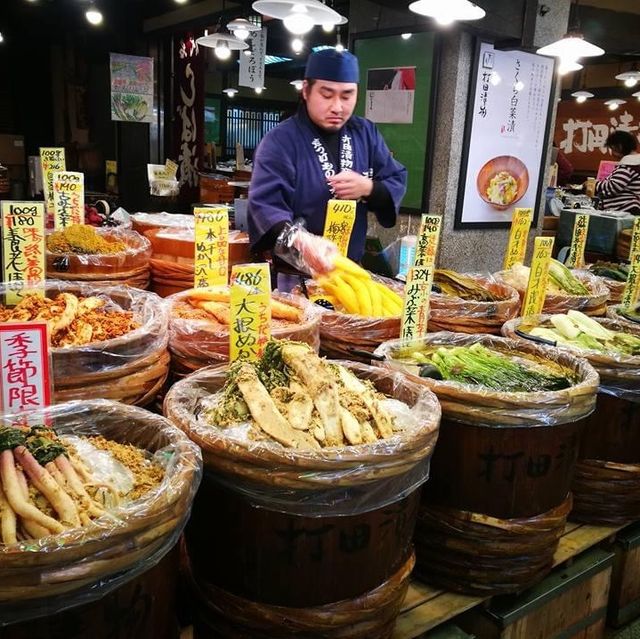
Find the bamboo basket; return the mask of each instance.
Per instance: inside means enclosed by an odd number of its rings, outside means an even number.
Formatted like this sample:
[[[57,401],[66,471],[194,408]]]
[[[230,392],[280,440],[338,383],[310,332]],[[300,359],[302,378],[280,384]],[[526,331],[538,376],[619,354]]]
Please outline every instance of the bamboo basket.
[[[490,277],[471,275],[475,281],[500,299],[494,302],[481,302],[463,299],[435,293],[431,294],[429,324],[429,332],[448,331],[473,334],[477,333],[492,334],[499,334],[502,326],[506,321],[517,316],[520,308],[520,298],[518,292],[511,287],[497,281]]]
[[[578,270],[573,272],[574,276],[584,284],[591,292],[591,296],[578,296],[550,293],[546,295],[543,310],[544,314],[565,313],[569,310],[577,310],[594,317],[606,315],[606,304],[609,298],[609,290],[602,278],[598,277],[587,271]],[[500,281],[509,284],[504,278],[504,271],[495,274],[495,278]],[[522,301],[527,291],[517,289]]]
[[[67,608],[97,600],[154,566],[175,544],[187,520],[193,496],[201,477],[201,458],[199,450],[182,433],[163,418],[140,409],[105,400],[86,400],[81,402],[71,402],[43,409],[33,418],[51,423],[60,435],[101,435],[108,439],[137,446],[152,454],[159,453],[167,462],[165,475],[160,485],[135,502],[121,506],[86,527],[71,530],[36,541],[9,546],[0,546],[0,623],[14,623],[56,613]]]
[[[95,228],[96,232],[103,237],[124,242],[126,246],[126,250],[113,254],[82,255],[78,254],[63,254],[46,251],[46,269],[48,278],[66,281],[83,281],[89,284],[126,285],[144,289],[148,287],[150,274],[151,245],[145,237],[133,231],[110,228]]]
[[[206,320],[186,319],[172,316],[172,310],[176,304],[184,302],[190,293],[186,291],[172,296],[168,299],[170,316],[169,323],[169,348],[173,362],[173,371],[179,374],[187,374],[210,365],[229,361],[229,331],[227,326],[222,330],[213,323]],[[303,311],[303,321],[297,324],[278,323],[272,326],[271,336],[276,339],[285,339],[307,343],[318,353],[320,345],[319,329],[320,317],[320,308],[302,297],[280,293],[272,293],[273,299],[292,304]]]

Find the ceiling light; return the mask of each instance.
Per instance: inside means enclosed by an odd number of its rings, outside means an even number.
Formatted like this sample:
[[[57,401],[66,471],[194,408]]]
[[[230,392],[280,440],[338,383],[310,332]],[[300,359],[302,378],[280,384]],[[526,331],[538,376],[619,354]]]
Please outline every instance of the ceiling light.
[[[632,96],[638,98],[636,99],[640,100],[640,92],[635,92],[637,93],[633,93]]]
[[[291,84],[297,91],[301,91],[303,86],[303,80],[297,79],[299,80],[294,80],[290,82],[290,86]]]
[[[261,27],[244,18],[236,18],[227,24],[227,28],[238,38],[241,40],[246,40],[252,32],[259,31]]]
[[[100,25],[103,21],[103,16],[99,9],[93,5],[90,5],[86,11],[85,16],[87,20],[90,24],[95,26]]]
[[[604,49],[592,44],[585,40],[582,34],[576,31],[571,31],[559,40],[538,49],[536,53],[543,55],[575,61],[583,57],[589,57],[600,56],[605,53]]]
[[[4,37],[0,31],[0,43],[4,42]]]
[[[576,102],[580,103],[584,103],[587,99],[595,97],[594,96],[594,94],[590,92],[584,90],[580,90],[572,93],[571,96],[576,98]]]
[[[618,109],[620,105],[624,104],[627,102],[625,100],[617,99],[612,99],[605,102],[605,105],[607,105],[609,109],[613,111]]]
[[[184,4],[189,1],[187,0],[173,0],[178,4]]]
[[[445,0],[417,0],[409,5],[409,10],[418,14],[433,18],[439,25],[447,26],[458,20],[477,20],[483,18],[486,14],[485,10],[468,0]]]
[[[336,24],[332,23],[322,23],[322,28],[325,33],[331,33],[334,29]]]
[[[293,51],[297,54],[301,53],[304,47],[304,43],[302,39],[298,38],[294,38],[291,42],[291,46]]]
[[[254,89],[255,93],[259,95],[263,93],[263,91],[267,88],[263,87],[257,87]]]
[[[412,33],[403,33],[402,32],[401,37],[403,40],[407,40],[411,38],[412,37]]]
[[[216,57],[222,60],[229,59],[232,51],[249,49],[249,45],[245,42],[228,33],[222,32],[217,32],[210,34],[206,34],[196,40],[198,45],[207,47],[214,48]]]
[[[296,35],[301,35],[311,30],[314,25],[326,25],[330,24],[337,25],[346,23],[348,20],[319,0],[256,0],[252,6],[253,10],[265,16],[283,20],[285,28]]]
[[[574,60],[569,60],[561,59],[557,69],[559,75],[563,76],[563,75],[583,69],[583,65]]]
[[[238,89],[234,88],[227,88],[222,91],[230,98],[232,98],[238,93]]]
[[[243,54],[248,57],[252,55],[252,52],[250,48],[243,50]]]
[[[222,41],[216,45],[214,49],[215,54],[218,59],[222,60],[226,60],[230,58],[231,54],[231,50],[228,45],[225,41]]]
[[[615,76],[616,79],[623,81],[626,87],[631,88],[636,86],[640,80],[640,71],[627,71],[619,74]]]

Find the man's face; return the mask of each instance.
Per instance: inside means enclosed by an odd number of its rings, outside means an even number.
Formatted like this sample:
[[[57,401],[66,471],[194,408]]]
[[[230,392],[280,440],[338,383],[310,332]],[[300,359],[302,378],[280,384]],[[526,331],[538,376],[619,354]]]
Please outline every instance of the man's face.
[[[357,96],[357,84],[337,82],[322,80],[316,80],[311,87],[306,80],[303,85],[303,96],[306,102],[307,111],[312,122],[321,128],[330,131],[338,131],[352,115],[356,104]]]

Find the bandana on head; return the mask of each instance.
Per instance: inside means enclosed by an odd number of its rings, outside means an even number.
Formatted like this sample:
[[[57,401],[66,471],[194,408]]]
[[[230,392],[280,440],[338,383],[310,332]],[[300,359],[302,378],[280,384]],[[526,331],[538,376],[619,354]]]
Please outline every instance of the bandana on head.
[[[359,76],[358,59],[354,55],[347,51],[340,52],[333,49],[325,49],[311,54],[308,59],[304,78],[306,78],[348,83],[359,83]]]

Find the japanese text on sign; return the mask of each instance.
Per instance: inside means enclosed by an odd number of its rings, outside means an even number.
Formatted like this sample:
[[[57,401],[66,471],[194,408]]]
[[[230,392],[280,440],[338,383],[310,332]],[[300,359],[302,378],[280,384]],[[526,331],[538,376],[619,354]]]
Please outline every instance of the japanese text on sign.
[[[238,84],[245,87],[261,89],[264,85],[265,79],[265,61],[267,38],[267,28],[260,29],[262,30],[253,31],[248,39],[250,55],[241,55],[239,65],[239,77]]]
[[[55,229],[62,229],[74,224],[84,224],[84,174],[79,172],[65,172],[53,172],[54,225]]]
[[[194,288],[200,288],[218,285],[226,285],[228,280],[229,242],[229,228],[228,209],[222,208],[198,208],[194,209],[195,223]]]
[[[231,361],[239,360],[248,360],[255,361],[261,356],[270,337],[271,315],[271,293],[269,264],[253,264],[237,265],[233,267],[231,279],[230,356]]]
[[[405,287],[405,295],[401,331],[401,339],[408,342],[426,335],[428,320],[431,289],[433,284],[434,266],[415,266],[409,270]]]
[[[12,323],[0,324],[0,382],[1,390],[0,413],[18,413],[37,408],[49,406],[51,399],[47,328],[46,322],[30,322],[28,323]]]
[[[66,171],[65,152],[64,148],[53,147],[51,148],[40,147],[40,158],[42,173],[44,198],[46,205],[46,212],[54,215],[53,172]]]
[[[425,266],[435,266],[437,251],[438,250],[442,219],[441,216],[427,215],[422,215],[420,231],[416,248],[416,253],[414,262],[414,266],[418,267]]]
[[[528,235],[532,221],[533,213],[533,209],[529,208],[516,208],[513,215],[511,230],[503,268],[507,270],[517,263],[524,263],[527,245]]]
[[[347,255],[350,240],[356,216],[356,200],[337,200],[333,199],[328,201],[323,237],[331,241],[336,245],[343,256]]]
[[[631,309],[638,301],[640,290],[640,252],[637,252],[631,256],[631,260],[628,277],[623,296],[622,303],[623,308],[627,309]]]
[[[541,314],[545,301],[549,267],[554,243],[554,238],[546,237],[536,237],[534,244],[534,250],[529,279],[521,316],[526,317]]]
[[[3,280],[7,283],[6,304],[16,304],[20,301],[22,289],[26,287],[37,287],[45,278],[44,204],[40,202],[3,201],[1,206],[2,222],[2,256]]]
[[[509,101],[507,118],[507,122],[502,128],[502,133],[515,134],[517,133],[518,113],[518,107],[520,100],[519,95],[520,91],[525,87],[520,77],[521,73],[521,60],[517,57],[514,63],[514,79],[513,79],[511,96]]]
[[[578,214],[575,218],[570,254],[566,265],[571,268],[580,268],[584,267],[585,261],[585,252],[589,223],[589,215],[585,214]]]

